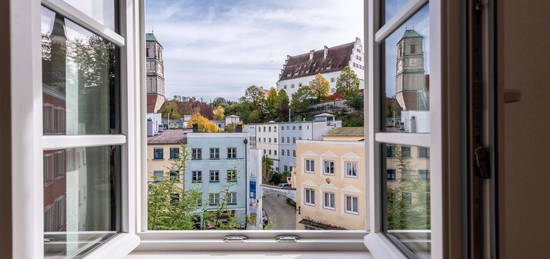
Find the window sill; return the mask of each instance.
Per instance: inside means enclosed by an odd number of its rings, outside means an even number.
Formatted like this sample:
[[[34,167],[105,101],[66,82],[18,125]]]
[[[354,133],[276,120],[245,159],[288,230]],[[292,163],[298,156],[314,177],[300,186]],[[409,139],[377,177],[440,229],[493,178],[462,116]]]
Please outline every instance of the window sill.
[[[372,256],[376,258],[401,259],[405,259],[408,258],[382,233],[370,233],[364,237],[364,243],[367,248]]]
[[[265,251],[245,252],[241,251],[237,252],[229,252],[225,251],[215,252],[170,252],[136,251],[124,258],[127,259],[168,259],[185,258],[208,259],[230,258],[253,259],[294,259],[298,258],[303,259],[331,259],[335,258],[346,259],[375,259],[372,255],[366,251],[360,252],[355,252],[351,251],[345,252],[313,252],[309,251],[299,252],[282,252]]]
[[[94,259],[117,258],[123,258],[135,250],[140,244],[140,238],[138,235],[125,233],[121,233],[116,236],[98,248],[93,250],[89,253],[84,256],[85,259]]]

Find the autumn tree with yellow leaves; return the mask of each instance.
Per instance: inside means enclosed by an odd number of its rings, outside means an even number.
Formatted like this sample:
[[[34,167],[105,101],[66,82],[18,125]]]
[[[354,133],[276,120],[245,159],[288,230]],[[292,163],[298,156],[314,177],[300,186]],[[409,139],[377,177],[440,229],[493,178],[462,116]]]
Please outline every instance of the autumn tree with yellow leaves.
[[[188,123],[189,126],[193,126],[191,125],[196,124],[198,125],[198,131],[201,132],[220,132],[220,130],[216,125],[216,124],[206,118],[198,113],[194,113]]]

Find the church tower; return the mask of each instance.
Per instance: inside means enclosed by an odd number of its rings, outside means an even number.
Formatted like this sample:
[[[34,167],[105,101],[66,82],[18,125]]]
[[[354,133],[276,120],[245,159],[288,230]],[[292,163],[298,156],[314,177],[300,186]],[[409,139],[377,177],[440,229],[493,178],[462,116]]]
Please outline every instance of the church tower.
[[[396,93],[396,99],[400,106],[404,110],[429,110],[427,79],[424,68],[424,58],[423,43],[424,37],[419,34],[413,29],[407,29],[402,37],[397,44],[396,81],[395,89]]]
[[[163,47],[157,40],[153,33],[146,33],[146,65],[147,77],[146,81],[147,89],[147,113],[158,113],[165,101],[165,93],[163,55]]]

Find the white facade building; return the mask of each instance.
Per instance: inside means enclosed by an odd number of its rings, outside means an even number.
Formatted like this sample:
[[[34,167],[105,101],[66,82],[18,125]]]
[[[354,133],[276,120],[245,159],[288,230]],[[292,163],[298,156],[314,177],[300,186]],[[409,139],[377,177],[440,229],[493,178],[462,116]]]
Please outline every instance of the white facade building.
[[[159,134],[163,130],[162,115],[161,113],[147,113],[147,136],[154,136]]]
[[[313,121],[291,122],[268,123],[260,124],[244,125],[248,130],[249,136],[255,136],[256,140],[256,148],[263,150],[263,154],[273,161],[273,171],[278,172],[290,171],[295,167],[296,147],[296,140],[321,140],[323,135],[332,129],[342,127],[342,121],[336,120],[333,115],[325,113],[317,115]],[[255,128],[255,134],[250,133]]]
[[[308,53],[292,56],[288,56],[284,66],[279,76],[279,80],[276,85],[278,90],[284,89],[290,98],[301,86],[310,85],[316,74],[320,73],[330,83],[331,93],[335,93],[336,82],[339,75],[344,67],[348,66],[356,73],[360,80],[360,88],[364,90],[364,71],[363,48],[360,37],[353,42],[329,48],[326,46],[321,50],[312,50]]]

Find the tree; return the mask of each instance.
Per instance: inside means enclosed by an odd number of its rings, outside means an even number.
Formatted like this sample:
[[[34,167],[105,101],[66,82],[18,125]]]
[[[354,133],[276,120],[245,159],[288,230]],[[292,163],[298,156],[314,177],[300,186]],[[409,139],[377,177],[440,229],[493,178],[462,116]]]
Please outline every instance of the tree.
[[[317,100],[317,102],[320,102],[328,97],[330,89],[330,85],[329,81],[324,78],[319,72],[318,74],[316,74],[312,82],[311,83],[310,87],[313,93]]]
[[[262,181],[263,183],[267,183],[271,182],[272,172],[273,161],[266,156],[264,155],[262,158]]]
[[[225,118],[224,111],[225,113],[224,107],[220,106],[217,106],[215,110],[213,111],[214,119],[215,120],[223,120]]]
[[[236,132],[236,129],[237,125],[242,125],[242,123],[230,123],[226,125],[225,124],[224,131],[225,132]]]
[[[290,107],[291,107],[293,114],[298,114],[305,113],[309,107],[309,106],[313,104],[315,100],[314,94],[312,90],[309,86],[302,86],[292,95],[292,99]]]
[[[177,119],[181,118],[181,116],[178,110],[178,102],[176,101],[167,101],[161,108],[162,117],[165,118],[173,119]]]
[[[352,69],[348,66],[346,66],[338,77],[336,83],[336,93],[340,96],[346,99],[352,98],[359,95],[359,90],[360,80]]]
[[[216,125],[216,124],[206,118],[198,113],[194,113],[188,123],[188,125],[198,124],[198,131],[201,132],[220,132],[220,130]]]
[[[222,97],[218,97],[214,99],[212,103],[211,102],[212,107],[216,107],[221,106],[224,108],[225,108],[231,104],[231,102]]]
[[[202,227],[204,229],[227,230],[238,229],[243,227],[239,223],[238,217],[234,213],[234,211],[228,208],[229,203],[230,195],[229,187],[226,187],[223,191],[219,193],[221,199],[214,210],[203,210],[203,219],[204,223]]]
[[[276,89],[272,88],[268,91],[268,92],[266,100],[266,112],[267,112],[266,116],[266,120],[271,121],[269,120],[274,120],[278,117],[279,103],[278,93],[277,93]]]
[[[281,89],[278,93],[278,120],[280,121],[284,121],[288,120],[289,112],[290,107],[289,98],[285,90]]]
[[[409,165],[409,159],[403,155],[402,146],[393,145],[395,157],[394,162],[397,166],[396,170],[402,174],[398,179],[396,184],[387,188],[387,203],[388,229],[430,229],[430,209],[429,179],[423,179],[419,177],[418,173],[413,173]]]
[[[246,100],[252,104],[254,108],[254,109],[261,110],[264,108],[265,104],[265,94],[263,89],[257,86],[254,86],[254,85],[247,88],[245,94]]]

